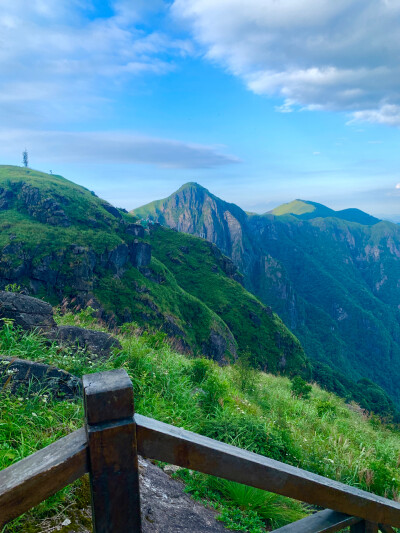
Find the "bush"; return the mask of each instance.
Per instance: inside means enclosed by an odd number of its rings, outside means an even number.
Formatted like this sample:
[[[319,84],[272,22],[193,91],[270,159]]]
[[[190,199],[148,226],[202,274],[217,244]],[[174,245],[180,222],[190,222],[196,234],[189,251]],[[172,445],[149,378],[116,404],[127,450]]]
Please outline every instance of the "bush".
[[[312,386],[310,385],[299,376],[295,376],[292,380],[291,387],[291,391],[293,396],[304,399],[309,399],[312,388]]]

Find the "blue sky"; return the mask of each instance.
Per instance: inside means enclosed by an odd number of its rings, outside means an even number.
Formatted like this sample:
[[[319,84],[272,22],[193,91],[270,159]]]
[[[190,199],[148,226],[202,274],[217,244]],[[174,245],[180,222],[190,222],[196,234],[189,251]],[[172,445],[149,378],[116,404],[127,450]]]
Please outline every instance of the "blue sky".
[[[279,204],[299,198],[321,202],[333,208],[357,207],[379,216],[400,217],[400,76],[398,27],[400,22],[400,0],[245,0],[129,0],[102,1],[66,0],[1,0],[0,23],[0,163],[21,164],[23,148],[28,148],[31,168],[58,173],[95,191],[115,205],[130,209],[168,195],[188,181],[197,181],[224,199],[251,211],[264,212]]]

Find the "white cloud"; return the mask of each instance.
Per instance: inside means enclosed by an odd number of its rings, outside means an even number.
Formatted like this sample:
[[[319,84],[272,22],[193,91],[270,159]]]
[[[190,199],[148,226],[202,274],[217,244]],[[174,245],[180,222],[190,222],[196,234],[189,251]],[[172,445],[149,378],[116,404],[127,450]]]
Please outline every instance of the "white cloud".
[[[90,163],[149,164],[162,167],[179,168],[208,168],[231,164],[240,163],[239,159],[233,156],[224,154],[220,151],[219,147],[183,142],[175,140],[146,137],[128,132],[75,132],[53,131],[9,130],[0,130],[0,144],[3,157],[13,157],[21,152],[21,147],[26,147],[30,155],[30,159],[50,163]]]
[[[349,123],[360,122],[366,122],[384,124],[392,126],[400,126],[400,105],[393,105],[386,104],[377,109],[368,109],[360,111],[353,112],[353,118]]]
[[[400,0],[303,0],[246,0],[175,0],[172,9],[174,16],[190,25],[195,39],[204,50],[208,59],[221,65],[244,80],[248,88],[257,94],[281,96],[285,102],[277,111],[288,112],[296,105],[308,109],[339,110],[351,113],[354,120],[372,122],[395,126],[400,125],[400,66],[397,59],[400,53],[400,42],[398,30],[400,22]]]
[[[147,73],[162,75],[174,69],[174,58],[191,54],[192,46],[191,41],[170,37],[163,33],[144,29],[143,17],[153,10],[167,9],[162,0],[140,0],[133,2],[129,0],[116,0],[110,4],[108,16],[98,16],[94,3],[80,0],[1,0],[0,27],[0,70],[2,74],[0,82],[0,113],[4,116],[10,113],[9,105],[30,106],[29,111],[41,118],[56,119],[59,108],[63,108],[69,116],[79,120],[79,111],[82,106],[90,106],[99,96],[108,94],[133,78]],[[14,107],[16,117],[22,109]]]
[[[395,188],[398,189],[400,189],[400,183],[397,183]]]

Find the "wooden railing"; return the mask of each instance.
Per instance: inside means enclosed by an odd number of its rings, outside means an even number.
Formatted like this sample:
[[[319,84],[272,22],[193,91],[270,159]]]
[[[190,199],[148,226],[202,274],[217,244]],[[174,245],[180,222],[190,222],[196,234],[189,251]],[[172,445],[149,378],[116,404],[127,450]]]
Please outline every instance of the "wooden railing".
[[[86,473],[90,475],[92,498],[93,529],[95,533],[140,533],[141,527],[139,482],[137,454],[177,465],[283,495],[327,509],[279,529],[274,533],[311,533],[339,531],[349,526],[352,533],[394,532],[393,527],[400,527],[400,504],[390,500],[250,452],[134,413],[133,390],[129,377],[123,369],[83,376],[85,412],[85,427],[78,430],[0,472],[0,527],[28,510]]]

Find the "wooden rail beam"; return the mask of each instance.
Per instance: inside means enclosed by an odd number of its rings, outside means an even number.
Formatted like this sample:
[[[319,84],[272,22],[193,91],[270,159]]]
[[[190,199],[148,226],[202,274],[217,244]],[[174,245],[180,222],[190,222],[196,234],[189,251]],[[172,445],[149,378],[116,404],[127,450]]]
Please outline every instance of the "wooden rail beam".
[[[85,429],[81,428],[37,452],[8,467],[0,472],[0,528],[13,519],[19,516],[88,472],[87,443]]]
[[[140,454],[146,457],[156,459],[279,494],[312,504],[344,513],[351,516],[356,516],[375,523],[389,524],[395,527],[400,527],[400,504],[396,502],[341,483],[236,447],[136,414],[138,449]]]
[[[138,463],[136,441],[136,429],[133,417],[134,410],[132,382],[124,369],[117,370],[87,375],[83,377],[83,384],[87,434],[89,449],[89,458],[92,501],[93,529],[94,533],[141,533]]]
[[[273,531],[272,533],[334,533],[362,521],[362,519],[327,509],[319,512]]]

